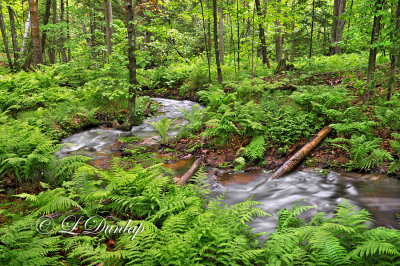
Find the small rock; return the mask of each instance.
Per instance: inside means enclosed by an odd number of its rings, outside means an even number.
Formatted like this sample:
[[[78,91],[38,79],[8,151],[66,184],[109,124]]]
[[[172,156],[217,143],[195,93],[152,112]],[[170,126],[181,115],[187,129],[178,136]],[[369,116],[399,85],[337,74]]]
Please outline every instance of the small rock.
[[[183,155],[183,159],[190,159],[194,156],[192,154],[188,154],[184,156]]]

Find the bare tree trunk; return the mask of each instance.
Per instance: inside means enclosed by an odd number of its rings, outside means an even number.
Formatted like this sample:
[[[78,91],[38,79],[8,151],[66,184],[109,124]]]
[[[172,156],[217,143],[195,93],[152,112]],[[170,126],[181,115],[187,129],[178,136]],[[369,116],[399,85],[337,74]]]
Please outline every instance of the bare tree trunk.
[[[381,15],[377,14],[382,8],[383,2],[383,0],[377,0],[375,3],[375,13],[374,18],[373,27],[371,35],[371,41],[370,46],[371,44],[370,50],[369,57],[368,72],[367,77],[367,81],[369,84],[372,78],[372,75],[375,71],[376,64],[377,48],[372,46],[374,45],[374,44],[377,40],[379,36],[380,32],[380,25]],[[368,96],[368,98],[370,93],[369,91]]]
[[[205,46],[207,59],[208,65],[209,81],[211,84],[211,77],[210,60],[210,56],[208,46],[207,40],[206,27],[204,15],[204,11],[203,2],[204,1],[200,0],[202,16],[203,24],[203,33]]]
[[[53,64],[55,63],[56,55],[56,51],[55,47],[57,46],[56,39],[54,36],[52,39],[52,46],[50,50],[49,48],[49,59],[51,64]],[[57,24],[57,0],[52,0],[52,12],[53,10],[52,19],[52,25]]]
[[[281,23],[278,18],[277,20],[274,21],[274,23],[276,28],[275,31],[275,44],[276,56],[276,60],[278,63],[278,64],[280,63],[282,59],[283,47],[283,39],[281,25]],[[277,3],[277,13],[279,14],[281,13],[280,8],[281,0],[278,0]]]
[[[342,41],[342,38],[344,26],[344,20],[343,15],[345,11],[346,5],[346,0],[334,0],[333,14],[333,18],[331,36],[331,44],[329,50],[329,55],[339,54],[340,50],[340,47],[336,43]]]
[[[338,20],[336,34],[336,42],[340,42],[342,41],[343,33],[344,28],[345,20],[343,16],[345,12],[346,6],[346,0],[341,0],[340,3],[339,19]],[[338,54],[340,53],[340,47],[341,46],[337,45],[335,47],[335,53]]]
[[[113,22],[112,6],[112,2],[109,0],[105,0],[104,3],[104,13],[105,21],[106,27],[105,25],[106,31],[106,43],[108,54],[109,55],[111,55],[112,51],[112,34],[113,34],[112,30],[111,25]]]
[[[64,46],[65,42],[65,37],[63,33],[62,34],[60,42],[60,50],[62,58],[62,60],[64,63],[68,62],[68,60]],[[65,16],[65,11],[64,0],[61,0],[60,9],[60,23],[65,22],[64,18]]]
[[[216,62],[217,68],[218,80],[221,85],[223,83],[223,79],[222,74],[220,63],[220,57],[218,43],[218,29],[217,10],[217,5],[216,0],[213,0],[213,14],[214,38],[214,45]]]
[[[218,8],[220,16],[219,19],[219,33],[220,51],[220,60],[222,65],[224,65],[224,49],[225,51],[224,43],[224,39],[223,22],[223,8],[221,7]]]
[[[31,15],[29,12],[28,17],[25,25],[25,29],[22,43],[20,52],[20,56],[23,57],[25,53],[26,49],[27,41],[28,43],[29,34],[31,27]]]
[[[353,6],[354,0],[351,0],[349,15],[348,23],[347,28],[347,34],[345,43],[345,47],[344,52],[346,52],[347,47],[349,39],[349,35],[351,23],[351,19]]]
[[[126,8],[126,17],[127,15],[126,25],[128,33],[128,55],[129,61],[128,65],[129,75],[129,80],[128,103],[128,113],[125,121],[122,127],[127,130],[130,130],[134,124],[135,120],[136,96],[136,87],[138,84],[136,74],[136,69],[137,69],[135,52],[136,50],[136,34],[134,24],[133,25],[134,19],[134,12],[133,7],[132,0],[125,0]]]
[[[391,59],[391,75],[389,81],[388,88],[387,101],[390,101],[392,96],[392,92],[396,87],[398,83],[397,81],[396,83],[396,70],[399,59],[399,49],[398,49],[396,40],[399,40],[400,35],[399,31],[400,27],[400,0],[398,0],[398,2],[395,15],[394,16],[394,20],[393,22],[396,26],[394,31],[391,35],[392,43],[390,59]]]
[[[312,15],[311,22],[312,20],[311,27],[310,40],[309,53],[309,57],[311,60],[312,54],[313,37],[314,28],[314,24],[315,10],[315,0],[312,0]]]
[[[233,51],[234,66],[235,72],[236,74],[236,56],[235,45],[233,29],[233,22],[232,17],[228,12],[228,16],[230,25],[230,29],[231,51],[231,55]]]
[[[93,46],[91,40],[91,38],[89,37],[87,37],[85,38],[88,45],[88,48],[91,50]],[[83,33],[87,36],[88,34],[86,27],[83,23],[81,26],[82,26]]]
[[[6,53],[10,68],[13,69],[13,65],[9,48],[8,38],[7,35],[4,22],[2,9],[1,2],[0,3],[0,28]]]
[[[255,19],[256,7],[253,8],[252,25],[252,40],[251,45],[252,43],[251,50],[251,58],[252,56],[251,65],[251,72],[252,80],[254,77],[254,48],[255,30]]]
[[[52,0],[47,0],[46,2],[46,6],[44,18],[43,23],[44,26],[47,25],[50,17],[51,4]],[[42,52],[43,54],[45,50],[46,36],[46,31],[43,31],[42,35],[41,44],[42,48]]]
[[[26,70],[30,70],[30,66],[32,61],[33,54],[32,47],[32,42],[29,42],[28,51],[28,56],[27,54],[26,59],[24,63],[23,69]]]
[[[69,0],[66,0],[66,9],[67,7],[66,14],[67,31],[67,41],[71,40],[70,39],[70,33],[69,12]],[[68,49],[68,62],[71,61],[71,50],[69,46]]]
[[[265,37],[265,33],[262,21],[264,20],[265,16],[262,12],[260,4],[260,0],[255,0],[255,5],[259,22],[259,36],[261,43],[261,48],[262,58],[263,64],[266,64],[268,68],[272,67],[270,65],[269,59],[267,55],[266,42]]]
[[[295,26],[295,22],[293,21],[292,20],[291,27],[291,40],[292,38],[291,43],[292,41],[291,48],[290,59],[288,59],[292,62],[294,61],[295,53],[295,39],[293,38],[293,34]]]
[[[236,7],[237,26],[237,57],[238,69],[238,73],[240,70],[240,29],[239,12],[239,0],[237,0],[236,3],[237,4]]]
[[[32,40],[34,55],[34,61],[35,65],[39,65],[43,63],[42,51],[41,47],[40,32],[38,14],[37,5],[37,1],[35,0],[29,0],[30,7],[31,21],[31,26]]]
[[[13,50],[14,58],[14,67],[17,67],[18,63],[17,61],[18,59],[18,53],[17,36],[15,26],[15,16],[14,12],[10,6],[7,6],[8,11],[10,20],[10,24],[12,37]]]

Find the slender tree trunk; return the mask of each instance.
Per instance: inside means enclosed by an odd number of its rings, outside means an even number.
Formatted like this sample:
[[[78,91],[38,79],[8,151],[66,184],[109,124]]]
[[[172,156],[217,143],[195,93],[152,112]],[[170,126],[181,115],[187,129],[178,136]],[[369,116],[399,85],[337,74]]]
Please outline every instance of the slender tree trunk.
[[[236,3],[236,9],[237,27],[237,57],[238,69],[238,73],[240,70],[240,28],[239,11],[239,0],[237,0]]]
[[[67,59],[66,51],[64,47],[65,41],[65,37],[63,33],[61,35],[60,46],[60,50],[62,58],[62,60],[64,63],[68,62],[68,57]],[[61,0],[60,9],[60,21],[61,23],[65,22],[64,17],[65,19],[65,11],[64,0]]]
[[[351,23],[352,12],[354,0],[351,0],[350,8],[349,12],[349,16],[347,28],[347,34],[345,44],[344,52],[346,52],[347,46],[348,46],[349,36],[350,29]]]
[[[333,18],[331,36],[331,44],[329,50],[329,55],[332,55],[337,54],[340,52],[340,48],[337,43],[338,42],[342,41],[342,38],[344,26],[344,20],[343,15],[345,11],[346,5],[346,0],[334,0],[333,14]]]
[[[0,28],[2,36],[5,49],[6,54],[9,64],[10,68],[13,69],[13,65],[10,52],[8,39],[5,27],[3,16],[1,1],[0,4]]]
[[[276,61],[280,64],[282,59],[283,47],[283,38],[282,34],[281,23],[278,18],[274,23],[276,28],[275,31],[275,43],[276,57]],[[281,0],[278,0],[277,3],[277,13],[279,14],[281,13],[280,8]]]
[[[224,49],[225,51],[224,43],[224,39],[223,22],[223,8],[221,7],[218,8],[220,16],[219,19],[219,34],[220,50],[220,54],[221,64],[224,65]]]
[[[214,34],[214,45],[216,62],[217,68],[218,80],[221,85],[223,83],[223,79],[222,74],[220,63],[220,57],[218,43],[218,30],[217,5],[216,0],[213,0],[213,16]]]
[[[137,69],[135,52],[136,50],[136,35],[134,23],[134,12],[133,7],[132,0],[125,0],[126,8],[126,25],[128,33],[128,55],[129,61],[128,65],[129,75],[129,80],[128,103],[128,113],[125,121],[122,127],[127,130],[130,130],[134,124],[135,120],[136,96],[136,88],[138,84],[136,74],[136,69]]]
[[[29,33],[31,29],[31,15],[29,12],[28,17],[25,25],[25,29],[22,43],[20,53],[20,57],[23,57],[25,53],[28,40],[29,36]]]
[[[67,41],[71,40],[70,39],[70,31],[69,14],[69,0],[66,0],[66,15],[67,31]],[[71,50],[69,46],[68,49],[68,62],[71,61]]]
[[[91,51],[93,47],[91,38],[89,37],[87,37],[85,38],[88,45],[88,47]],[[85,36],[88,36],[88,33],[85,25],[84,24],[80,25],[82,26],[82,29]]]
[[[52,0],[47,0],[46,3],[45,13],[43,23],[44,27],[45,26],[47,25],[50,17],[50,13]],[[43,31],[42,33],[41,44],[42,48],[42,52],[43,54],[45,50],[46,38],[46,31]]]
[[[269,59],[267,55],[266,42],[265,37],[265,33],[263,25],[263,22],[265,18],[265,16],[262,12],[260,4],[260,0],[255,0],[255,5],[257,13],[259,24],[259,36],[261,43],[261,48],[262,58],[263,64],[266,64],[268,68],[272,67],[270,65]]]
[[[53,36],[52,41],[52,46],[49,50],[49,56],[50,62],[51,64],[55,64],[56,54],[56,50],[55,48],[57,45],[55,36]],[[57,24],[57,0],[52,0],[52,12],[53,10],[52,19],[52,23],[53,25]]]
[[[291,27],[291,40],[292,38],[291,42],[292,42],[291,48],[290,59],[288,59],[292,62],[294,61],[295,53],[296,49],[295,51],[295,39],[293,35],[294,30],[295,26],[295,22],[293,21],[292,20]]]
[[[106,27],[105,25],[106,31],[106,45],[107,47],[108,55],[111,55],[112,51],[112,36],[113,32],[112,31],[111,24],[113,23],[112,6],[112,2],[109,0],[105,0],[104,3],[104,13],[105,21]]]
[[[313,39],[314,25],[315,9],[315,1],[313,0],[312,3],[312,10],[311,27],[310,40],[309,57],[311,60],[312,54]]]
[[[252,46],[251,50],[252,54],[251,53],[252,58],[251,65],[251,70],[252,80],[254,77],[254,47],[255,31],[255,19],[256,7],[253,8],[252,25]]]
[[[201,0],[200,1],[202,13],[203,27],[203,33],[205,46],[207,58],[208,65],[209,79],[210,84],[211,82],[211,77],[210,60],[209,51],[208,46],[206,30],[206,27],[204,15],[203,1]]]
[[[31,20],[31,24],[32,40],[34,55],[34,61],[35,65],[39,65],[43,63],[42,51],[41,47],[40,32],[38,14],[37,5],[37,1],[35,0],[29,0],[30,8]]]
[[[374,44],[377,40],[379,36],[380,32],[380,25],[381,15],[377,14],[382,8],[383,2],[383,0],[377,0],[375,3],[375,13],[374,18],[373,27],[371,35],[371,44],[369,56],[368,72],[367,77],[367,82],[370,83],[372,76],[375,71],[376,64],[377,48],[372,46],[374,45]]]
[[[206,20],[207,30],[207,39],[208,49],[210,61],[211,63],[212,53],[212,45],[211,28],[211,18],[210,16],[208,20]],[[212,0],[207,0],[206,3],[206,8],[208,15],[209,13],[211,17],[212,15],[212,2],[210,5],[210,1]]]
[[[17,61],[18,59],[18,53],[17,36],[15,26],[15,16],[14,12],[10,6],[7,6],[8,11],[10,20],[10,24],[12,37],[12,41],[14,58],[14,67],[17,67],[18,63]]]
[[[394,16],[394,20],[393,22],[396,26],[394,32],[392,32],[391,37],[392,41],[391,54],[390,58],[391,60],[391,76],[389,81],[388,88],[387,101],[391,101],[392,93],[393,89],[397,86],[398,82],[396,82],[396,70],[399,59],[399,53],[398,44],[397,44],[400,37],[400,31],[399,33],[400,25],[400,0],[398,0],[396,11]]]
[[[187,64],[189,64],[189,63],[185,56],[177,49],[175,45],[171,40],[172,39],[167,38],[166,39],[171,45],[181,58],[184,59]]]
[[[236,54],[235,47],[236,47],[235,45],[233,29],[233,23],[232,16],[228,14],[230,25],[231,41],[231,55],[233,51],[234,66],[235,72],[236,74]]]
[[[337,25],[336,36],[336,42],[340,42],[342,41],[343,33],[344,28],[345,20],[343,16],[345,12],[346,6],[346,0],[341,0],[340,5],[339,17]],[[340,47],[341,46],[337,45],[335,47],[335,53],[338,54],[340,53]]]

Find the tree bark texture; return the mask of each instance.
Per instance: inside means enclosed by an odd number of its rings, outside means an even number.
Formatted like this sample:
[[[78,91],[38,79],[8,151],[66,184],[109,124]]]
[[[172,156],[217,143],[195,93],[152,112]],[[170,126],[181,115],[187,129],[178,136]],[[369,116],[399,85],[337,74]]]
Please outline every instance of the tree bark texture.
[[[216,62],[218,78],[218,82],[221,84],[223,83],[223,79],[222,74],[220,63],[220,57],[218,43],[218,30],[217,9],[217,5],[216,0],[213,0],[213,14],[214,38],[214,45]]]
[[[337,43],[342,41],[342,38],[344,26],[344,19],[343,15],[345,11],[346,5],[346,0],[334,0],[333,14],[333,18],[331,34],[331,42],[329,50],[329,55],[339,54],[340,50],[340,48],[338,44]]]
[[[34,56],[34,63],[35,65],[39,65],[43,63],[40,34],[39,22],[37,5],[37,1],[35,0],[29,0],[31,19],[31,28],[32,40]]]
[[[13,67],[13,65],[10,52],[8,39],[5,26],[4,21],[3,15],[1,1],[0,3],[0,28],[4,45],[6,54],[10,68],[12,69]]]

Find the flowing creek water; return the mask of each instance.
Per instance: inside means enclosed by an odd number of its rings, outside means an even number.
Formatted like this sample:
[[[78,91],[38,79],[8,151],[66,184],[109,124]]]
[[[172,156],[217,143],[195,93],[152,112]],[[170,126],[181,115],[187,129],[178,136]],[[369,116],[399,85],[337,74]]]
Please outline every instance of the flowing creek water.
[[[271,233],[276,225],[278,216],[277,212],[282,209],[292,207],[298,200],[305,199],[301,204],[316,207],[302,216],[306,218],[314,215],[318,212],[324,212],[332,216],[335,206],[345,197],[359,210],[364,208],[372,214],[376,226],[385,226],[391,228],[400,228],[399,223],[396,218],[396,214],[400,212],[400,180],[384,176],[353,173],[341,173],[331,172],[327,175],[323,175],[311,170],[297,171],[277,180],[269,180],[253,191],[255,187],[271,174],[262,171],[234,172],[214,171],[208,168],[211,196],[215,197],[225,192],[225,203],[234,204],[247,199],[252,196],[254,200],[263,203],[263,209],[273,216],[255,219],[251,225],[255,233],[264,232]],[[60,158],[70,155],[78,154],[91,157],[95,165],[99,165],[110,160],[114,151],[114,146],[120,136],[139,136],[143,138],[142,144],[157,144],[160,138],[156,130],[146,122],[156,121],[164,117],[176,119],[172,126],[184,126],[187,122],[179,109],[186,107],[190,112],[195,102],[189,101],[182,101],[158,98],[152,98],[161,105],[162,116],[146,119],[141,125],[133,127],[131,131],[122,131],[111,129],[93,129],[70,136],[61,142],[67,144],[55,154]],[[177,176],[182,176],[190,166],[193,160],[182,160],[165,166],[174,170]],[[171,129],[168,135],[173,138],[178,133],[179,129]]]

